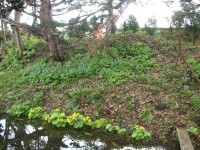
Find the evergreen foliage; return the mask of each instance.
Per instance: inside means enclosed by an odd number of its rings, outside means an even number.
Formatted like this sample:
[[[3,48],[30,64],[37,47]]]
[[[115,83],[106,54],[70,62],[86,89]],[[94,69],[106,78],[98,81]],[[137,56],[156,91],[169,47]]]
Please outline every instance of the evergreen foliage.
[[[123,31],[130,31],[137,32],[139,27],[139,25],[135,17],[136,16],[130,15],[128,19],[128,20],[123,23]]]

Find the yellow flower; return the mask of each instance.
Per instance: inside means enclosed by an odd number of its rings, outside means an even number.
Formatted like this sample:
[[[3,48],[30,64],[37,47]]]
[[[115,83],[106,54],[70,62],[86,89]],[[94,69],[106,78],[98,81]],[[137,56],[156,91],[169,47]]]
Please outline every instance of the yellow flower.
[[[32,113],[36,110],[33,109],[30,109],[29,112]]]
[[[31,112],[30,114],[29,112],[28,117],[31,118],[32,114]]]
[[[46,122],[49,118],[49,116],[46,116],[44,119]]]
[[[63,122],[63,119],[59,117],[57,120],[59,122]]]
[[[91,120],[89,116],[87,116],[82,119],[87,122],[91,122]]]
[[[136,129],[144,130],[145,128],[142,126],[140,126],[136,125],[135,128]]]
[[[70,116],[67,118],[67,121],[70,125],[72,121],[75,120],[80,113],[75,113],[77,112],[74,113]]]
[[[139,129],[139,126],[137,125],[136,124],[135,129]]]
[[[38,110],[43,110],[43,108],[41,107],[37,107]]]
[[[144,130],[145,128],[141,126],[140,125],[139,129]]]
[[[59,112],[61,110],[59,109],[55,109],[54,112]]]
[[[51,120],[52,120],[53,117],[52,116],[48,119]]]
[[[67,121],[70,125],[71,123],[70,116],[69,118],[68,116]]]
[[[72,116],[74,117],[72,118],[74,118],[80,114],[75,112]]]

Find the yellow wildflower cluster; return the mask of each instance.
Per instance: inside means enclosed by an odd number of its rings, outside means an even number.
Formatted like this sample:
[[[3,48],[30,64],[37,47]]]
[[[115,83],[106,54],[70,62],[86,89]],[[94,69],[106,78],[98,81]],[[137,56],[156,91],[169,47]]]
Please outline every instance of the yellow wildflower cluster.
[[[78,115],[79,117],[80,113],[76,113],[75,111],[75,113],[67,118],[67,121],[70,125],[71,123],[71,122],[77,118]]]
[[[91,122],[92,122],[89,116],[87,116],[83,118],[83,120],[90,123]]]
[[[63,122],[64,121],[63,118],[59,117],[57,119],[58,122]]]
[[[43,108],[42,110],[42,107],[37,107],[30,109],[28,115],[29,118],[31,118],[35,115],[42,112]]]
[[[28,118],[31,118],[33,113],[36,111],[34,109],[30,109],[28,114]]]
[[[135,128],[136,129],[144,130],[146,129],[142,126],[140,126],[136,125]]]

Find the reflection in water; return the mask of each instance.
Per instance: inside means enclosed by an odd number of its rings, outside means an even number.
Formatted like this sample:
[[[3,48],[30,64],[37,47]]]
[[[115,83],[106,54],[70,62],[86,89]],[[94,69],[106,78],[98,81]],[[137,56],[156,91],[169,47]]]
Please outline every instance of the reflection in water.
[[[126,141],[121,137],[117,137],[111,134],[107,134],[106,132],[97,130],[93,131],[85,131],[75,130],[71,128],[57,128],[45,123],[40,122],[36,121],[26,122],[22,119],[15,119],[4,115],[0,115],[0,130],[0,150],[41,150],[45,149],[50,150],[63,150],[67,149],[72,150],[108,150],[112,149],[115,150],[119,149],[128,150],[179,150],[175,146],[169,147],[157,144],[148,143],[148,145],[143,145],[143,146],[131,143],[132,141]]]

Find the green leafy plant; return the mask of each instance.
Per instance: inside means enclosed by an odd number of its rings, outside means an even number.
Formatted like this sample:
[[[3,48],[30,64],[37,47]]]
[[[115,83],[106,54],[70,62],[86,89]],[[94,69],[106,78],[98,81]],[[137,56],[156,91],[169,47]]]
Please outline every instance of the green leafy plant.
[[[40,102],[40,101],[44,95],[43,92],[37,92],[34,96],[33,100],[37,103]]]
[[[70,116],[67,118],[67,121],[69,124],[74,126],[74,128],[83,128],[85,126],[91,126],[92,124],[92,122],[89,116],[84,117],[82,114],[76,112],[74,113]]]
[[[44,40],[33,37],[31,37],[31,38],[25,41],[24,45],[25,49],[23,53],[24,56],[22,56],[26,59],[28,59],[34,56],[35,56],[36,52],[36,46],[39,44],[44,42]]]
[[[14,47],[10,47],[8,48],[7,49],[7,53],[8,53],[4,58],[2,62],[0,64],[0,68],[9,69],[18,69],[22,67],[22,61],[21,61],[18,49]]]
[[[42,118],[44,114],[43,111],[42,107],[35,107],[30,109],[29,108],[28,117],[30,119]]]
[[[194,95],[191,97],[191,101],[192,107],[196,112],[200,112],[200,97],[198,95]]]
[[[194,69],[195,74],[199,79],[200,77],[200,63],[199,63],[195,60],[192,58],[188,59],[187,58],[187,62],[191,64],[193,69]]]
[[[188,90],[184,90],[183,89],[182,94],[181,96],[184,97],[191,96],[195,93],[191,90],[187,89]]]
[[[196,45],[189,45],[188,49],[190,50],[194,50],[198,48],[197,47]]]
[[[13,116],[19,116],[17,117],[21,116],[25,116],[27,112],[30,107],[29,107],[28,103],[20,103],[22,104],[17,104],[12,106],[11,109],[8,110],[8,114],[9,113]]]
[[[103,118],[99,118],[101,119],[95,120],[92,124],[92,128],[104,128],[107,124],[108,120],[107,122],[107,119]]]
[[[131,136],[132,138],[138,141],[145,140],[149,140],[151,137],[151,132],[147,131],[144,127],[136,125],[137,126],[134,126],[132,135]]]
[[[90,77],[95,75],[106,79],[112,83],[123,83],[129,79],[133,79],[135,74],[141,74],[148,71],[152,68],[156,66],[155,61],[151,59],[152,53],[150,49],[144,44],[138,43],[139,44],[123,45],[115,45],[114,48],[117,52],[117,58],[113,58],[111,55],[106,53],[98,54],[89,58],[86,57],[86,54],[78,54],[71,58],[66,62],[62,63],[56,62],[45,62],[45,60],[41,60],[32,66],[27,67],[26,69],[22,71],[22,75],[25,81],[29,81],[35,83],[59,83],[64,81],[68,82],[82,78]],[[111,47],[112,52],[112,46]]]
[[[111,124],[107,124],[105,128],[107,131],[111,132],[115,131],[115,126],[114,126]]]
[[[187,131],[192,134],[195,135],[197,135],[199,132],[200,131],[196,128],[192,126],[188,128]]]
[[[65,127],[67,124],[67,117],[64,112],[63,114],[60,109],[55,109],[51,115],[49,115],[45,114],[43,118],[45,120],[49,119],[48,120],[48,122],[53,124],[54,125],[58,127]]]
[[[49,121],[49,119],[51,116],[51,115],[45,112],[43,115],[42,119],[45,121]]]
[[[117,125],[107,124],[105,128],[107,131],[112,132],[116,132],[121,135],[124,134],[125,134],[126,130],[125,128],[121,128]]]
[[[175,103],[174,99],[171,99],[171,98],[167,100],[167,107],[170,107],[176,105],[176,101]]]

